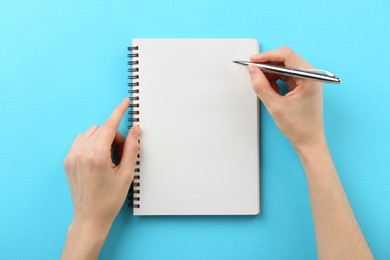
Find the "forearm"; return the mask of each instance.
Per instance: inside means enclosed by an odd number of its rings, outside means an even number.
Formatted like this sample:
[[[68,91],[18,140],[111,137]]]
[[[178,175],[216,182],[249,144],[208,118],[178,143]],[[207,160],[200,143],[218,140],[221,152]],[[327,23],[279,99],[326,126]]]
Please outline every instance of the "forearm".
[[[85,222],[82,223],[75,221],[70,225],[68,231],[65,245],[61,259],[97,259],[100,251],[105,241],[109,231],[110,226],[95,225],[97,223],[91,223],[89,224]]]
[[[372,259],[373,257],[366,241],[353,212],[339,178],[330,153],[326,143],[325,138],[322,138],[313,145],[295,147],[301,160],[306,173],[310,200],[315,228],[318,253],[319,259]]]

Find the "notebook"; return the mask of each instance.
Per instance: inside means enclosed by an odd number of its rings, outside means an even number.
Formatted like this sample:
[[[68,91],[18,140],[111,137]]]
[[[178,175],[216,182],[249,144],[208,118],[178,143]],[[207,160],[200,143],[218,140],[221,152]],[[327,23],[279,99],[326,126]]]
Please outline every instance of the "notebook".
[[[129,121],[141,126],[140,150],[131,191],[130,205],[134,215],[254,215],[260,212],[259,136],[259,101],[252,89],[249,77],[245,68],[233,63],[232,60],[245,60],[259,51],[258,41],[251,39],[133,39],[132,46],[128,48],[130,61],[129,90],[132,102],[129,112]]]

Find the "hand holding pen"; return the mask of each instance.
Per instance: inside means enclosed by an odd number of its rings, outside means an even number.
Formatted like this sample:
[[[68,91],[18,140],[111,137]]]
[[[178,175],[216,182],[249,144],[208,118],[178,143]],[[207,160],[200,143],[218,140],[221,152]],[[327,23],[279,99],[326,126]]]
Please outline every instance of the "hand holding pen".
[[[315,145],[317,143],[325,141],[323,118],[323,104],[322,83],[318,81],[308,80],[300,78],[271,73],[265,73],[253,64],[249,64],[248,69],[252,82],[254,90],[274,119],[281,132],[288,138],[296,149],[305,146]],[[310,64],[288,47],[282,47],[278,49],[254,55],[250,58],[251,62],[257,62],[292,68],[296,68],[315,69]],[[285,82],[289,91],[285,96],[279,95],[279,87],[276,82],[280,80]]]

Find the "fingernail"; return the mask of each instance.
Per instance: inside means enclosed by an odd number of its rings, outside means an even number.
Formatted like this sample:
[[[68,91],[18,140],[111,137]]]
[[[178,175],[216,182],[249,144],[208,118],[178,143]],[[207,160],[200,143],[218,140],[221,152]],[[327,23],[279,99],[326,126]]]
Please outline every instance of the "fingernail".
[[[134,126],[133,129],[133,135],[138,138],[140,137],[140,130],[139,126]]]
[[[121,102],[123,103],[128,102],[129,98],[130,97],[128,97],[124,98],[125,99]]]
[[[255,71],[255,69],[254,65],[250,64],[249,64],[247,68],[247,69],[251,76]]]

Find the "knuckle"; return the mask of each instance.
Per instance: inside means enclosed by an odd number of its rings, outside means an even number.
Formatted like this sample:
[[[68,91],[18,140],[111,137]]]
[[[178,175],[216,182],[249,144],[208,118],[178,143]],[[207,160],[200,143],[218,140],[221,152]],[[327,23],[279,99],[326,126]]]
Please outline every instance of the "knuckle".
[[[287,52],[291,50],[288,46],[284,45],[285,46],[281,46],[279,49],[282,51]]]
[[[284,54],[286,56],[291,56],[294,52],[290,47],[286,46],[281,46],[280,49]]]
[[[102,149],[98,147],[94,147],[89,149],[83,148],[79,149],[68,154],[65,158],[63,162],[63,165],[66,170],[77,166],[78,165],[86,165],[91,167],[100,166],[105,163],[106,157],[106,152]]]
[[[83,161],[83,151],[81,150],[79,150],[75,152],[73,156],[73,164],[76,164]]]
[[[63,161],[63,165],[64,169],[69,169],[71,164],[70,160],[70,156],[68,154],[68,157],[67,155]]]
[[[95,124],[91,126],[90,129],[98,129],[99,127],[99,126]]]
[[[104,158],[105,154],[101,149],[97,148],[93,148],[88,152],[86,153],[85,157],[85,161],[88,165],[93,166],[97,166],[101,165],[104,161]]]

